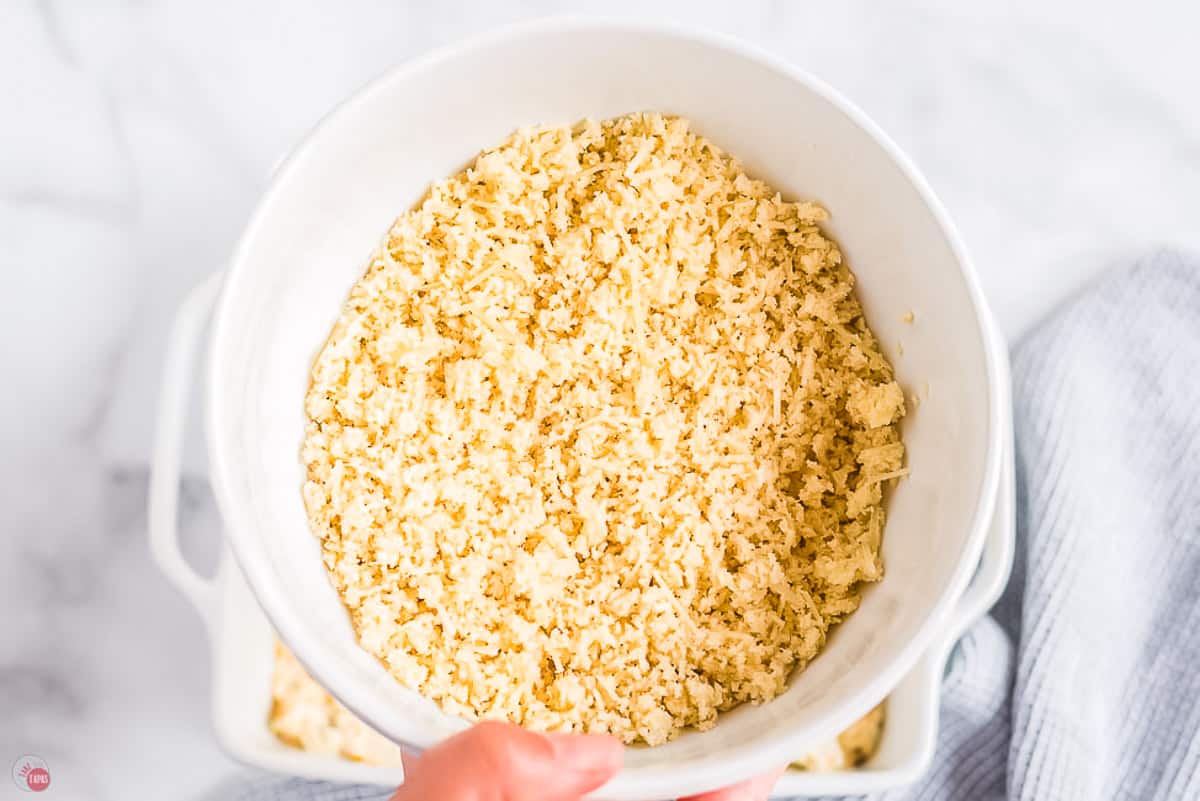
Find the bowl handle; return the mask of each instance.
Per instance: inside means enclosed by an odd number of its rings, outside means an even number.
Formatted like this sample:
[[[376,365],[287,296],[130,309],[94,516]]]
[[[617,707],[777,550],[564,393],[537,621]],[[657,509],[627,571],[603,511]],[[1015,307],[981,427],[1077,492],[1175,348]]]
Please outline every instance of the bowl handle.
[[[152,555],[165,575],[192,603],[210,630],[216,622],[219,600],[215,579],[203,577],[186,562],[179,546],[177,518],[181,457],[185,419],[199,341],[221,286],[222,273],[216,273],[191,290],[177,311],[167,345],[167,355],[160,392],[149,487],[148,528]]]
[[[1004,455],[993,521],[975,575],[955,607],[943,644],[946,653],[969,627],[987,613],[1000,597],[1009,578],[1013,564],[1015,544],[1015,446],[1013,435],[1011,408],[1005,408],[1006,431],[1004,437]],[[1002,392],[1007,407],[1010,392],[1007,359],[1003,358],[1001,365]],[[1006,353],[1002,342],[997,334],[999,353]]]

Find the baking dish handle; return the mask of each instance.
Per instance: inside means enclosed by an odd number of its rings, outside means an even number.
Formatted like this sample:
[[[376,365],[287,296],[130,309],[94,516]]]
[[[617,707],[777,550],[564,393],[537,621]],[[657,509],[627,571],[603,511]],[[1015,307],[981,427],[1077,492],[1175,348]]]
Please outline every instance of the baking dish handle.
[[[187,407],[199,343],[221,285],[222,273],[216,273],[190,291],[177,312],[167,344],[167,352],[160,394],[149,486],[148,528],[152,555],[168,579],[188,598],[210,629],[216,622],[218,598],[215,580],[201,576],[185,560],[179,545],[177,515],[182,453]]]

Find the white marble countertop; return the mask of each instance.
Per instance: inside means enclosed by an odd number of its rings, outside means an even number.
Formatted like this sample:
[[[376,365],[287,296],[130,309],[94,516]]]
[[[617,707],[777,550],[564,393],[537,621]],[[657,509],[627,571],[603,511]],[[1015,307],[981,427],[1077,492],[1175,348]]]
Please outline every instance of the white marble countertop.
[[[518,19],[560,12],[595,13],[594,4],[470,1],[410,4],[380,0],[249,2],[241,0],[5,0],[0,23],[0,259],[6,281],[0,340],[14,374],[0,406],[0,462],[6,556],[0,563],[0,762],[33,752],[50,762],[53,797],[65,799],[178,798],[197,793],[238,769],[215,745],[208,725],[208,650],[199,620],[152,566],[145,543],[146,462],[164,331],[185,289],[222,265],[274,163],[334,102],[388,66],[463,35]],[[1057,301],[1111,263],[1158,243],[1200,247],[1200,58],[1195,40],[1200,6],[1166,0],[1137,3],[1030,2],[654,2],[615,0],[603,6],[606,14],[674,20],[743,37],[822,76],[861,105],[915,158],[963,231],[1004,332],[1014,339]],[[189,548],[210,562],[219,528],[205,482],[199,473],[187,480],[182,518]],[[0,798],[18,797],[14,784],[3,778]]]

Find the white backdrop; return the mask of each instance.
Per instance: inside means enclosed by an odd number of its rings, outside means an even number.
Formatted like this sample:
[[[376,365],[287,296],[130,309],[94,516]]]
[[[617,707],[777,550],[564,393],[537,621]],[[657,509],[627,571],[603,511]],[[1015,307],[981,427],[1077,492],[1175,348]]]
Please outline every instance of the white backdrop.
[[[560,12],[644,16],[718,29],[747,39],[823,77],[863,107],[915,158],[958,222],[1006,335],[1015,339],[1066,294],[1113,261],[1160,242],[1200,247],[1200,65],[1195,39],[1200,10],[1194,3],[994,2],[657,2],[621,0],[594,3],[182,0],[4,0],[0,20],[0,256],[3,278],[0,344],[8,371],[0,407],[0,532],[6,548],[0,563],[0,769],[29,751],[47,759],[60,798],[178,797],[182,787],[199,789],[236,768],[215,749],[206,723],[207,653],[198,621],[152,569],[144,545],[144,472],[164,331],[185,289],[222,264],[274,163],[330,105],[386,67],[459,36],[519,19]],[[188,484],[184,517],[200,551],[210,551],[216,522],[201,478]],[[0,799],[16,789],[0,778]]]

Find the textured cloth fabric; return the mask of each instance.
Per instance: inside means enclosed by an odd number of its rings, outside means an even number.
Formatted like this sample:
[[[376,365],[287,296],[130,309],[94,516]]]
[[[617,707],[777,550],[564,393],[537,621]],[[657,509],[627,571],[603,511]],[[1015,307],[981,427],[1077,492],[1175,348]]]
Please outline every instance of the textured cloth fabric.
[[[1018,542],[1013,577],[999,605],[962,638],[946,667],[938,747],[932,768],[918,784],[873,797],[881,801],[1138,799],[1148,801],[1200,800],[1200,261],[1163,251],[1085,291],[1022,341],[1013,356]],[[233,800],[345,801],[387,798],[381,790],[277,779],[263,779],[221,788],[211,799]]]

